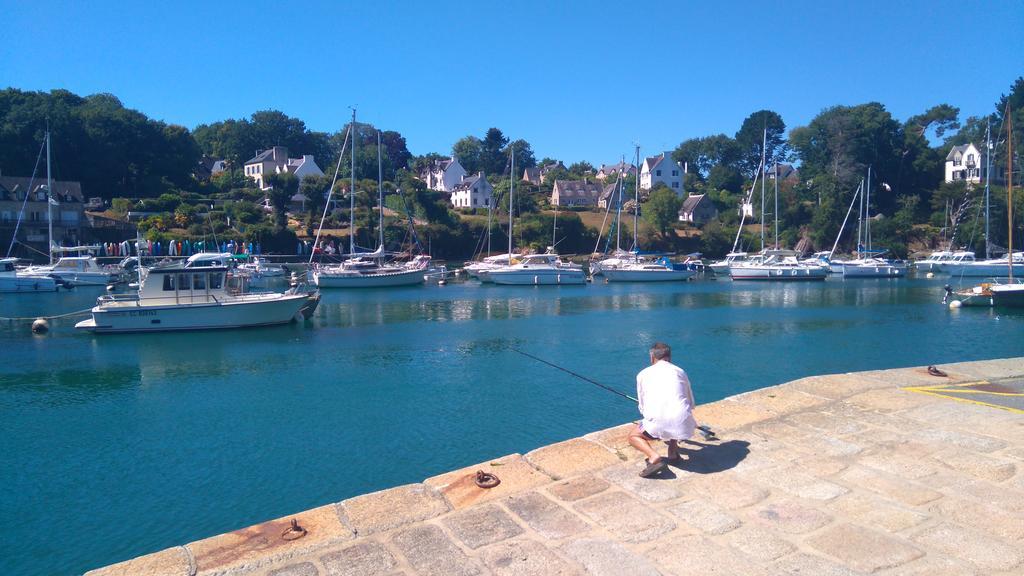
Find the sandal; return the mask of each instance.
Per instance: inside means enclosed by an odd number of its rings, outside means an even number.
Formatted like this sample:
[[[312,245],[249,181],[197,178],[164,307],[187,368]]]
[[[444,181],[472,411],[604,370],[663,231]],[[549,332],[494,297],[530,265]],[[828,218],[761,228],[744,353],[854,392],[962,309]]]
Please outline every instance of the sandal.
[[[663,470],[668,466],[665,458],[659,458],[659,460],[653,463],[645,460],[648,464],[640,473],[639,476],[643,478],[650,478]]]

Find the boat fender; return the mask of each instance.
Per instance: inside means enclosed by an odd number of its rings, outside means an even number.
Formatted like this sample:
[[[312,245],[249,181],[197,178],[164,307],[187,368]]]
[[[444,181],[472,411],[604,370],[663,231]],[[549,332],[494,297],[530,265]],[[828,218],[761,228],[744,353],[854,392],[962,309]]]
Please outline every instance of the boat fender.
[[[961,301],[957,300],[954,300],[949,303],[949,308],[952,309],[957,309],[961,307],[962,305]]]
[[[49,323],[46,319],[42,318],[38,318],[32,322],[31,330],[35,334],[44,334],[48,332],[49,328]]]

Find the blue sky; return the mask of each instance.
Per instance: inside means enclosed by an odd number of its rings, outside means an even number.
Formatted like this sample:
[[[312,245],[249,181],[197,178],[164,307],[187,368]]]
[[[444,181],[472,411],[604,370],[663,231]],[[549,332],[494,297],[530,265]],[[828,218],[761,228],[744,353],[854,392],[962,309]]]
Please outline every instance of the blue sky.
[[[960,107],[962,117],[990,112],[995,101],[1024,70],[1024,4],[1018,1],[710,2],[622,3],[614,2],[188,2],[39,2],[0,0],[4,37],[0,43],[0,85],[35,90],[65,88],[80,94],[109,92],[152,117],[187,127],[273,108],[303,119],[311,129],[333,132],[343,126],[355,104],[362,119],[403,134],[412,153],[448,152],[455,139],[497,126],[512,138],[526,138],[540,157],[612,163],[639,141],[645,154],[673,148],[683,139],[722,132],[733,134],[747,114],[765,107],[780,112],[789,127],[806,124],[825,106],[880,101],[900,120],[941,102]]]

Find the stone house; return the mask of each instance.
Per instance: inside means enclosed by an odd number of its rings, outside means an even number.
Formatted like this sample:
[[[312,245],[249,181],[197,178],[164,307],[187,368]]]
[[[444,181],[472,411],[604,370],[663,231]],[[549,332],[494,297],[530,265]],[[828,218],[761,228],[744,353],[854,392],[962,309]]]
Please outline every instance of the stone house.
[[[463,181],[467,174],[466,171],[456,157],[452,156],[451,158],[443,160],[435,160],[428,166],[419,173],[418,178],[426,183],[428,189],[443,192],[452,192],[455,187]]]
[[[551,162],[544,165],[525,168],[522,180],[530,183],[534,185],[538,185],[542,184],[546,176],[553,171],[560,168],[564,170],[565,168],[562,162]]]
[[[256,156],[244,163],[244,175],[253,180],[261,190],[267,190],[271,187],[263,180],[266,175],[278,173],[293,173],[300,181],[307,176],[320,176],[324,174],[315,162],[313,155],[304,155],[300,158],[288,158],[288,147],[274,146],[273,148],[259,152]]]
[[[47,183],[45,178],[37,178],[2,176],[0,180],[0,238],[9,241],[17,227],[19,240],[45,252],[48,248],[49,220],[51,212],[53,219],[53,242],[65,245],[75,245],[84,241],[83,233],[88,224],[85,218],[84,199],[79,181],[53,181],[53,205],[48,207]],[[24,203],[24,211],[20,227],[17,223]]]
[[[621,162],[613,165],[606,165],[602,164],[595,176],[596,179],[604,181],[608,178],[617,178],[619,174],[624,174],[625,177],[631,176],[635,176],[637,170],[635,166],[630,163]]]
[[[718,216],[718,211],[713,202],[703,194],[698,195],[691,195],[685,199],[678,213],[679,221],[693,224],[699,226]]]
[[[565,180],[555,180],[551,196],[551,204],[557,206],[597,206],[605,187],[599,182],[584,180],[575,181]]]
[[[450,201],[453,207],[460,208],[490,208],[493,197],[493,187],[484,176],[483,172],[478,172],[477,175],[465,177],[451,189]]]
[[[657,156],[645,158],[640,171],[640,188],[644,190],[650,190],[659,182],[663,183],[678,194],[682,194],[683,170],[679,164],[672,159],[669,152],[665,152]]]

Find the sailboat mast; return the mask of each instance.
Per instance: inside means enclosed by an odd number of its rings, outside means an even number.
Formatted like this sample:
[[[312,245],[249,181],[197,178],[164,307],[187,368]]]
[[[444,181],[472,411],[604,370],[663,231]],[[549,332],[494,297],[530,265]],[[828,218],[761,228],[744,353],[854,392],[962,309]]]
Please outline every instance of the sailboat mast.
[[[383,201],[382,176],[382,165],[381,142],[381,133],[378,129],[377,139],[378,157],[378,192],[379,196],[378,200],[379,214],[379,245],[383,248],[384,240],[384,224]]]
[[[356,109],[352,110],[352,150],[350,170],[350,242],[350,255],[355,253],[354,247],[355,225],[354,215],[355,205],[355,163],[357,140],[357,135],[355,130],[356,126]]]
[[[51,141],[49,129],[47,127],[46,138],[47,164],[47,180],[48,234],[48,251],[50,264],[54,264],[53,253],[53,216],[52,212],[53,200],[52,189],[51,166]]]
[[[779,224],[778,215],[779,211],[778,198],[778,181],[779,177],[778,166],[778,161],[775,164],[775,176],[774,197],[775,207],[774,205],[775,219],[775,250],[779,250]]]
[[[513,232],[513,202],[515,178],[510,177],[509,211],[508,251],[509,259],[509,263],[512,264]],[[514,147],[511,147],[511,153],[510,174],[515,174],[514,163]]]
[[[867,180],[865,186],[865,209],[864,220],[865,224],[864,227],[866,248],[869,252],[871,248],[870,218],[869,215],[870,207],[871,171],[871,167],[869,164]]]
[[[1007,265],[1010,266],[1010,283],[1014,284],[1014,117],[1010,115],[1010,101],[1007,100],[1007,209]]]
[[[765,220],[764,216],[765,202],[765,185],[764,178],[762,178],[761,183],[761,252],[763,253],[765,249]],[[763,133],[761,168],[762,172],[765,168],[766,158],[766,127]]]
[[[639,201],[639,176],[635,180],[635,193],[634,210],[633,243],[632,250],[637,250],[638,218],[640,206]],[[635,149],[635,154],[637,165],[639,165],[640,152],[640,148],[639,144],[636,144]]]
[[[859,199],[860,201],[858,216],[858,228],[856,245],[855,249],[856,249],[857,258],[860,258],[861,254],[861,249],[863,237],[864,213],[864,196],[862,193]]]
[[[615,224],[616,228],[616,252],[621,251],[621,225],[622,197],[624,185],[622,172],[620,172],[618,180],[618,196],[616,220]],[[622,157],[624,163],[624,154]]]
[[[988,120],[986,131],[986,173],[985,196],[985,258],[990,259],[989,249],[990,243],[989,231],[990,215],[990,184],[991,156],[992,148],[990,134],[991,122]]]

